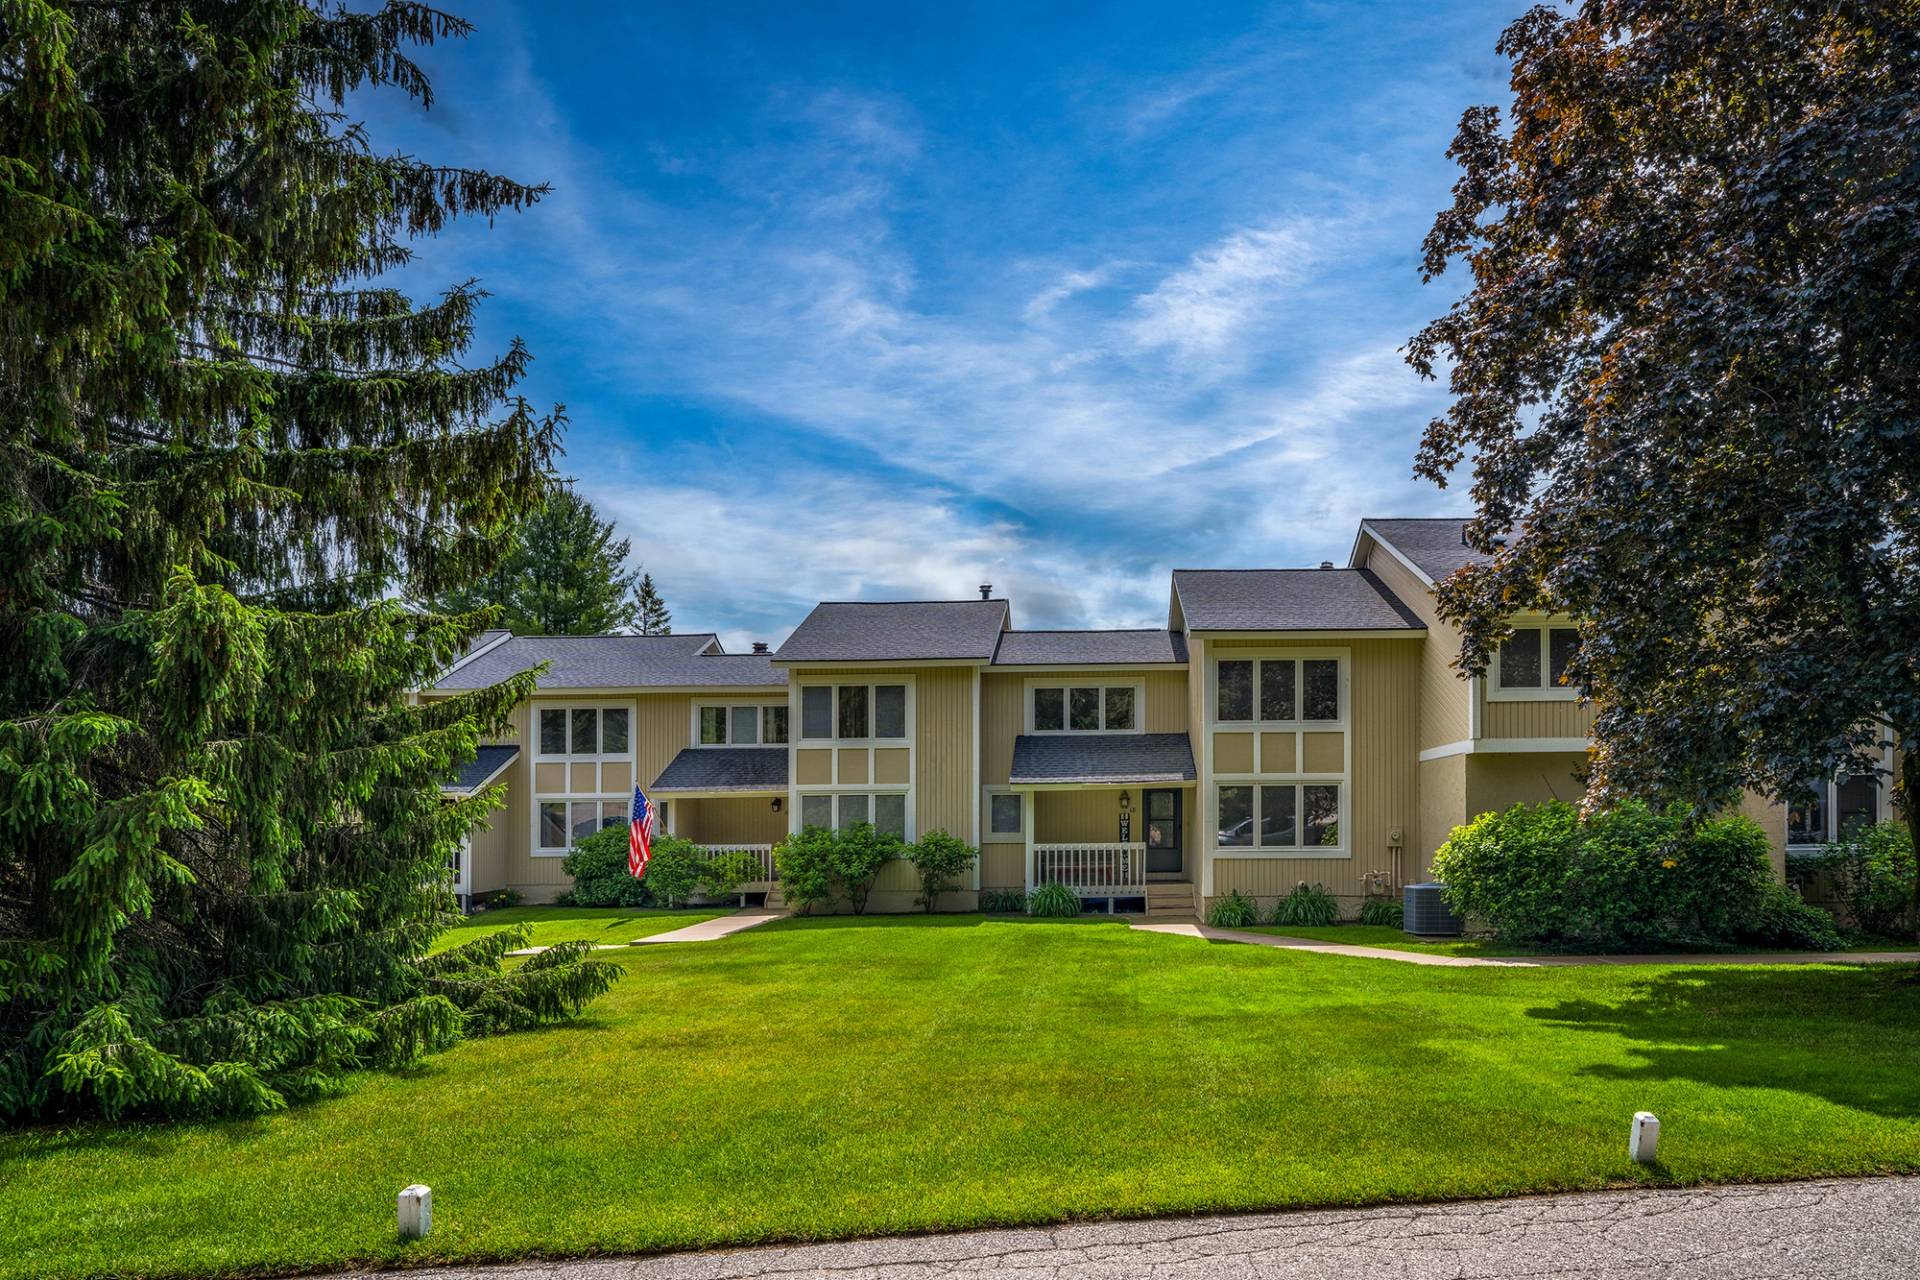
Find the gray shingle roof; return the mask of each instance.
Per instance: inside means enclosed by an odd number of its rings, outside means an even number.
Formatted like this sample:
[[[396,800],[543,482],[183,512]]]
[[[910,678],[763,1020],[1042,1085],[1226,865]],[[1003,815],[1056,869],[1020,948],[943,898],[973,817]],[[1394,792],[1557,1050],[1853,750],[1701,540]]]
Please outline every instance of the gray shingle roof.
[[[519,753],[518,745],[484,745],[479,748],[475,759],[461,766],[453,778],[442,783],[442,792],[465,794],[474,791],[507,766]]]
[[[781,662],[842,662],[933,660],[991,660],[1010,612],[1005,600],[906,602],[824,602],[816,606],[773,656]]]
[[[540,681],[540,689],[739,686],[746,687],[785,687],[787,673],[771,665],[768,655],[730,655],[718,652],[717,638],[709,633],[661,636],[604,635],[596,636],[515,636],[452,670],[433,686],[436,690],[455,691],[485,687],[544,662],[552,664]]]
[[[1184,734],[1049,734],[1017,736],[1010,774],[1011,785],[1032,785],[1073,783],[1108,784],[1191,781],[1197,777],[1188,737]]]
[[[1196,631],[1391,631],[1419,629],[1424,625],[1370,570],[1327,569],[1235,570],[1175,570],[1172,582],[1188,629]]]
[[[1468,547],[1462,540],[1461,531],[1468,522],[1466,518],[1396,518],[1363,520],[1362,528],[1380,541],[1387,543],[1416,565],[1428,578],[1437,583],[1465,565],[1490,563],[1491,558]]]
[[[1096,630],[1080,631],[1048,630],[1044,631],[1006,631],[1000,637],[994,665],[1061,665],[1084,666],[1106,665],[1183,664],[1189,659],[1184,635],[1163,630]]]
[[[788,750],[784,747],[690,747],[680,751],[652,784],[651,791],[785,791],[788,778]]]

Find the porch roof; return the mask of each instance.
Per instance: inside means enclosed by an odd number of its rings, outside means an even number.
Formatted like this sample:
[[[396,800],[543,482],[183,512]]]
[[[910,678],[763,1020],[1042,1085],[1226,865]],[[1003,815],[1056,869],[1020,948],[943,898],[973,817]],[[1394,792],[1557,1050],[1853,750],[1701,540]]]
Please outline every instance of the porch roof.
[[[681,750],[654,781],[651,790],[658,792],[785,792],[788,784],[788,751],[786,747],[691,747]]]
[[[1017,737],[1009,779],[1010,785],[1165,783],[1195,780],[1196,772],[1188,736],[1175,733],[1126,734],[1066,734],[1024,735]]]
[[[463,796],[473,793],[494,780],[520,753],[517,745],[484,745],[479,747],[475,759],[460,766],[453,777],[442,780],[441,793],[452,796]]]

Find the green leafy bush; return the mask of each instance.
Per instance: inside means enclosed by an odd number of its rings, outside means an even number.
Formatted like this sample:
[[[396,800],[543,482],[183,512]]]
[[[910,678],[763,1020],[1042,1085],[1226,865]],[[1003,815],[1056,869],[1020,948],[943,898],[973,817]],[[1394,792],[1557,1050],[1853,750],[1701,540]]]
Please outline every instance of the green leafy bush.
[[[1398,899],[1382,896],[1369,896],[1363,904],[1359,916],[1359,924],[1404,928],[1404,903]]]
[[[799,914],[809,914],[817,906],[831,906],[835,898],[834,835],[830,830],[817,827],[808,827],[785,838],[775,848],[775,863],[785,901]]]
[[[1058,918],[1074,917],[1080,914],[1081,904],[1078,895],[1068,887],[1057,882],[1050,882],[1035,888],[1026,899],[1026,908],[1029,915],[1037,917]]]
[[[917,900],[929,913],[933,913],[939,894],[955,889],[962,878],[973,866],[978,856],[977,850],[943,830],[936,829],[927,833],[907,848],[906,855],[914,865],[921,882],[921,894]]]
[[[1845,945],[1831,914],[1818,906],[1805,901],[1791,888],[1783,884],[1769,883],[1762,895],[1757,916],[1740,929],[1739,940],[1748,945],[1819,951],[1838,951]]]
[[[888,862],[905,855],[905,845],[890,833],[881,832],[870,823],[857,823],[835,835],[831,847],[831,864],[840,888],[845,894],[855,914],[864,914],[874,882],[881,870]]]
[[[1211,926],[1221,928],[1245,928],[1259,924],[1259,915],[1257,904],[1236,889],[1214,900],[1207,912],[1207,923]]]
[[[478,900],[479,905],[491,909],[512,907],[521,905],[524,896],[517,889],[505,888],[481,896]]]
[[[1339,916],[1338,902],[1322,884],[1310,885],[1303,881],[1296,885],[1294,890],[1276,901],[1271,923],[1278,925],[1303,926],[1325,926],[1337,923]]]
[[[573,879],[573,886],[566,896],[568,905],[587,906],[638,907],[656,900],[652,892],[656,867],[650,865],[646,881],[635,880],[628,870],[629,832],[624,825],[603,828],[578,841],[563,863],[563,868]],[[656,862],[662,845],[663,840],[654,844]]]
[[[1794,874],[1804,883],[1814,872],[1823,874],[1839,897],[1854,928],[1867,935],[1884,937],[1911,936],[1913,926],[1911,913],[1916,865],[1911,833],[1901,821],[1853,827],[1840,842],[1816,857],[1794,859]]]
[[[984,913],[1024,913],[1027,909],[1027,897],[1023,890],[1015,889],[989,889],[982,891],[979,897],[979,909]]]
[[[1736,815],[1690,824],[1681,809],[1660,812],[1634,801],[1583,821],[1570,805],[1555,801],[1482,815],[1454,832],[1434,856],[1434,875],[1447,884],[1446,899],[1456,913],[1482,922],[1503,940],[1586,950],[1728,946],[1758,920],[1772,880],[1766,834],[1748,818]]]
[[[736,895],[740,885],[759,879],[762,873],[760,860],[752,853],[737,849],[724,851],[707,858],[698,870],[699,888],[704,895],[718,899],[726,899]]]

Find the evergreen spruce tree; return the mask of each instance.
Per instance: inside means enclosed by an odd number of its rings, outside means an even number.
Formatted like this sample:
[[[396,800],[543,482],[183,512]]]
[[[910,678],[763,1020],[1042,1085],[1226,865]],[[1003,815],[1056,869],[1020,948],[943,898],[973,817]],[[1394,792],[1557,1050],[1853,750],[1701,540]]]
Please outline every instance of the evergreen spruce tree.
[[[650,575],[644,573],[636,590],[634,605],[637,618],[637,629],[641,635],[671,635],[671,616]]]
[[[608,634],[635,626],[640,603],[633,594],[637,575],[624,567],[630,551],[629,540],[615,537],[613,524],[601,519],[591,504],[567,485],[557,488],[542,507],[514,530],[509,549],[483,579],[444,594],[434,602],[440,612],[465,612],[491,605],[500,607],[499,624],[521,634],[556,635]]]
[[[606,987],[611,973],[565,948],[503,976],[500,940],[417,960],[450,913],[445,865],[489,799],[443,803],[437,785],[530,689],[527,678],[443,701],[410,698],[490,617],[420,615],[393,602],[398,590],[426,599],[487,570],[505,528],[543,500],[557,425],[512,394],[528,358],[518,344],[491,362],[465,361],[479,292],[468,283],[419,308],[377,278],[409,259],[408,238],[529,205],[541,188],[379,152],[340,112],[352,91],[378,85],[429,103],[429,87],[406,50],[465,32],[465,24],[412,3],[355,14],[291,0],[171,0],[168,4],[0,1],[0,549],[0,1115],[257,1112],[333,1088],[354,1067],[405,1063],[462,1035],[561,1018]]]

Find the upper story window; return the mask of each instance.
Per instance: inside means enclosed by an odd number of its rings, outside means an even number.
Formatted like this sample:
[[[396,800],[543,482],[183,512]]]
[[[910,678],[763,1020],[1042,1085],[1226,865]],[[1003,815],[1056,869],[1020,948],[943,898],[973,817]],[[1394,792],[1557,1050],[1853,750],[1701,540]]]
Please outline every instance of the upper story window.
[[[1142,685],[1137,683],[1073,682],[1050,683],[1043,682],[1028,685],[1028,730],[1034,733],[1129,733],[1140,731],[1140,705],[1144,698]]]
[[[1259,659],[1223,659],[1216,661],[1216,721],[1223,723],[1275,723],[1338,722],[1342,720],[1340,666],[1337,658],[1267,658]]]
[[[801,735],[802,739],[851,741],[904,740],[907,736],[907,686],[903,684],[847,684],[843,685],[811,685],[801,688]]]
[[[696,706],[697,740],[701,746],[781,745],[788,742],[788,706],[784,702],[775,704],[700,704]]]
[[[1809,845],[1827,843],[1843,838],[1856,826],[1880,821],[1880,781],[1872,775],[1852,775],[1814,784],[1812,802],[1791,804],[1788,810],[1787,842],[1791,845]]]
[[[538,711],[538,755],[544,757],[576,757],[627,756],[630,751],[630,713],[627,707],[583,707],[557,708],[547,707]]]
[[[1579,633],[1574,627],[1535,624],[1516,627],[1512,635],[1501,645],[1491,673],[1490,695],[1496,697],[1574,697],[1578,692],[1566,683],[1567,668],[1579,648]]]

